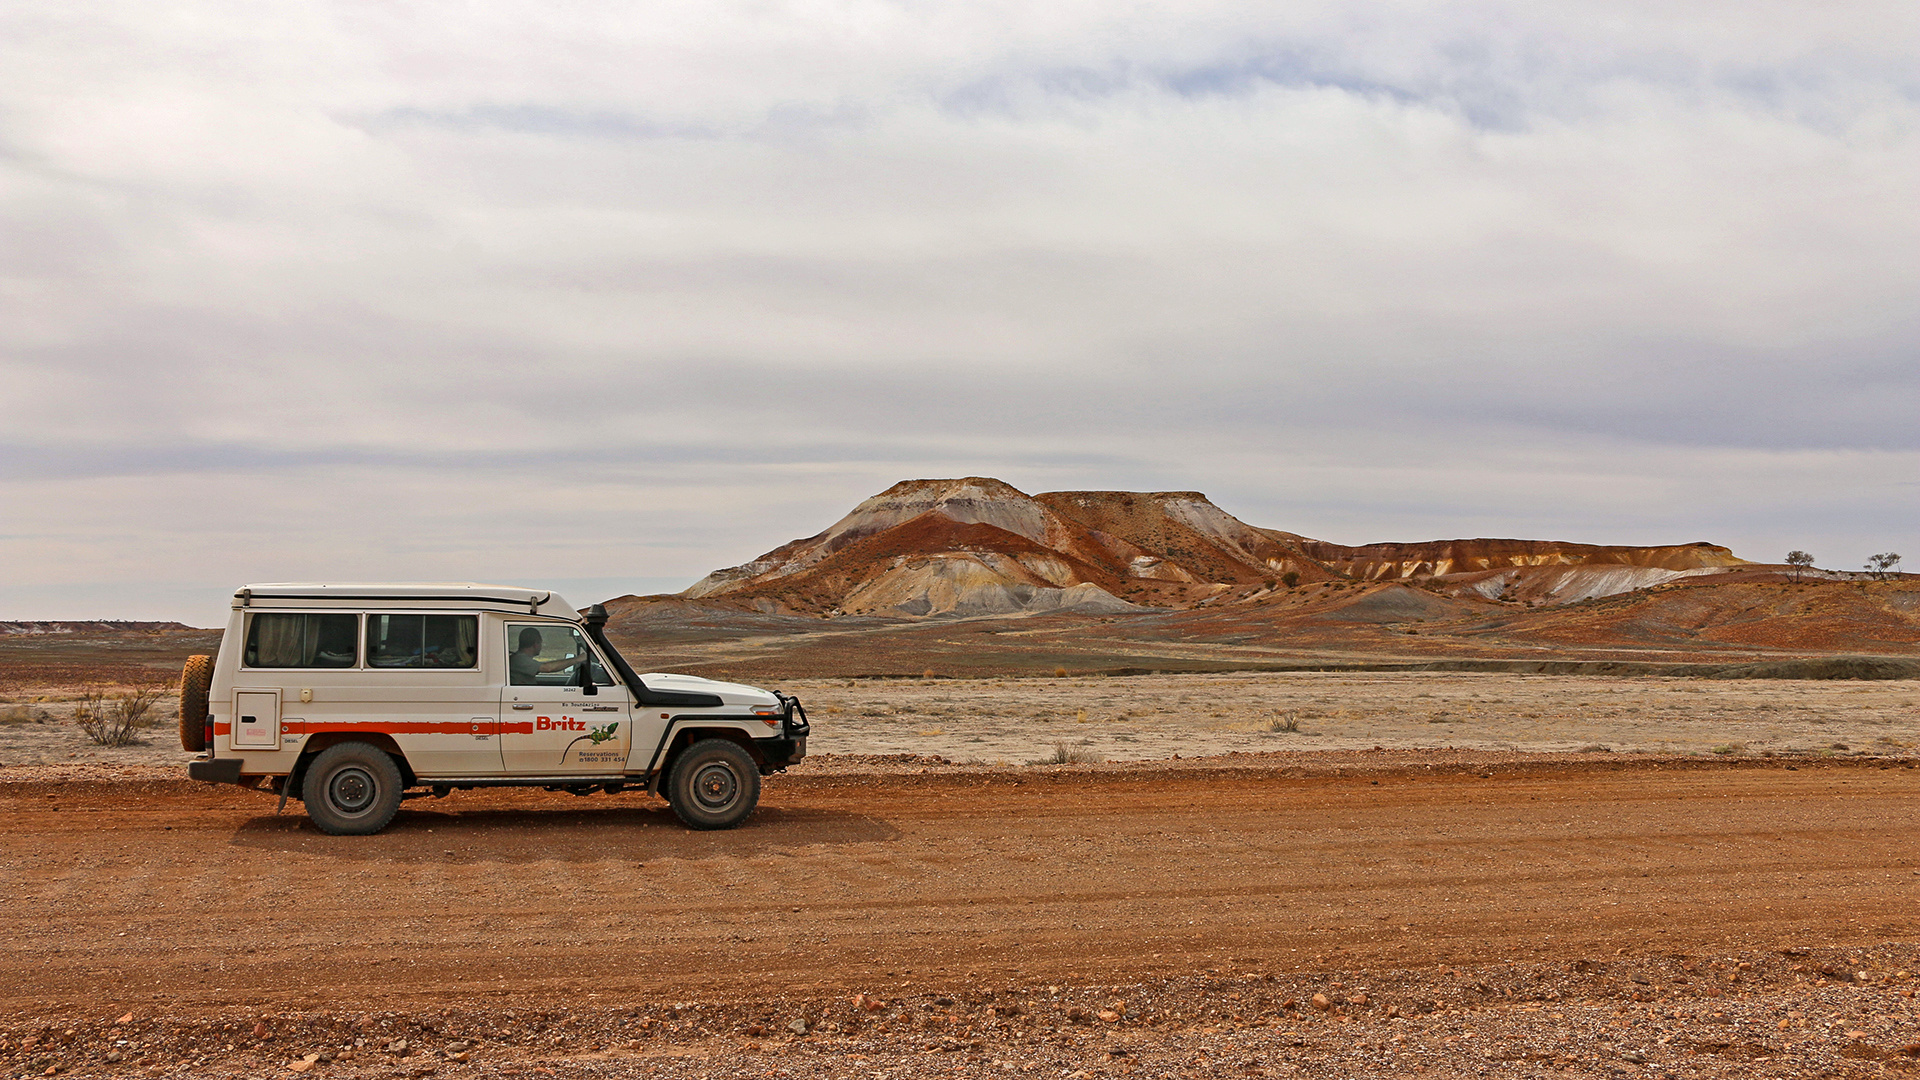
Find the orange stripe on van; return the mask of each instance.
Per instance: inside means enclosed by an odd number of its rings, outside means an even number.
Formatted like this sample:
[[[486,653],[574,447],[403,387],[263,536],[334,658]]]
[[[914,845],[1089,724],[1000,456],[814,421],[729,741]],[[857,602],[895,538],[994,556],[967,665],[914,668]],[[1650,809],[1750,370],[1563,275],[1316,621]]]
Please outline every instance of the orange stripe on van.
[[[395,735],[462,735],[475,733],[492,734],[501,726],[490,720],[482,722],[467,721],[447,722],[339,722],[285,721],[282,726],[283,733],[292,735],[315,734],[325,732],[374,732]],[[531,723],[510,728],[531,733]]]
[[[501,723],[489,721],[477,725],[473,722],[337,722],[285,721],[281,726],[284,735],[307,735],[325,732],[366,732],[396,735],[415,735],[436,734],[451,735],[474,734],[476,726],[482,729],[479,734],[507,733],[533,735],[536,727],[532,721]],[[216,736],[229,735],[233,726],[226,722],[216,722],[213,729]]]

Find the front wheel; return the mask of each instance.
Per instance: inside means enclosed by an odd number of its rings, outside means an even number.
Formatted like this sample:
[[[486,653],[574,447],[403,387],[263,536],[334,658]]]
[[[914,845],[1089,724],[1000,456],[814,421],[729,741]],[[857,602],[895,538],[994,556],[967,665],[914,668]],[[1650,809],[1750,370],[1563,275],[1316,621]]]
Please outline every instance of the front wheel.
[[[400,807],[403,783],[400,770],[389,753],[363,742],[345,742],[322,751],[310,765],[302,781],[301,792],[310,818],[323,832],[334,835],[366,835],[378,832],[390,822]]]
[[[667,787],[667,796],[672,809],[684,824],[693,829],[712,830],[731,828],[745,820],[756,807],[760,788],[759,772],[752,758],[744,748],[729,740],[714,738],[695,743],[680,755],[673,766]]]

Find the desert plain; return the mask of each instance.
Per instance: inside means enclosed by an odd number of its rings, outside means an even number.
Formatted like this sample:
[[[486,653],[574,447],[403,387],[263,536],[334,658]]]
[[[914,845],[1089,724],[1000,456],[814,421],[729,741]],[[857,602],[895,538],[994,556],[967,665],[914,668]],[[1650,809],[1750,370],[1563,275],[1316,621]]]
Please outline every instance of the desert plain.
[[[1042,677],[782,679],[773,684],[805,702],[818,731],[811,744],[814,755],[937,757],[945,767],[1128,762],[1288,751],[1453,749],[1491,751],[1747,755],[1902,756],[1920,748],[1920,680],[1703,679],[1655,676],[1576,676],[1475,672],[1384,672],[1298,671]],[[72,722],[75,688],[30,694],[0,705],[0,767],[86,762],[182,766],[187,759],[163,727],[177,711],[177,695],[168,693],[155,702],[156,733],[129,747],[93,746]]]
[[[0,706],[0,934],[0,1067],[6,1075],[258,1077],[1635,1076],[1886,1076],[1919,1067],[1920,847],[1912,808],[1920,787],[1920,685],[1910,680],[1715,679],[1430,670],[775,679],[808,703],[817,731],[809,760],[766,783],[761,812],[730,833],[688,833],[657,798],[497,790],[409,801],[392,827],[373,838],[327,837],[264,794],[189,783],[167,722],[134,747],[92,747],[70,722],[75,685],[13,683]]]

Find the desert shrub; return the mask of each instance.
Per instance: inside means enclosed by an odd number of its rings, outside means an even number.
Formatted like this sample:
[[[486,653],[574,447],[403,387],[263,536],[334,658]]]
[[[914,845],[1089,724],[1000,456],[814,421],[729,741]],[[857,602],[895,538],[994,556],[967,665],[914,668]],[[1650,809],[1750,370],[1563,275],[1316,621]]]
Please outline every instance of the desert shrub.
[[[121,692],[110,696],[101,691],[91,690],[81,696],[75,707],[75,720],[90,741],[100,746],[123,747],[136,742],[140,733],[149,725],[149,714],[162,693],[162,688],[149,686]]]
[[[45,711],[32,708],[25,704],[0,704],[0,725],[10,726],[36,722],[43,722],[48,718]]]
[[[1039,760],[1036,764],[1058,765],[1063,764],[1095,764],[1104,762],[1104,758],[1092,750],[1081,747],[1071,746],[1064,742],[1055,742],[1050,755]]]
[[[1289,712],[1284,715],[1271,718],[1265,723],[1263,730],[1273,733],[1297,733],[1299,729],[1299,720],[1297,712]]]
[[[1295,588],[1298,584],[1300,575],[1295,571],[1290,570],[1283,574],[1280,580],[1290,589]]]

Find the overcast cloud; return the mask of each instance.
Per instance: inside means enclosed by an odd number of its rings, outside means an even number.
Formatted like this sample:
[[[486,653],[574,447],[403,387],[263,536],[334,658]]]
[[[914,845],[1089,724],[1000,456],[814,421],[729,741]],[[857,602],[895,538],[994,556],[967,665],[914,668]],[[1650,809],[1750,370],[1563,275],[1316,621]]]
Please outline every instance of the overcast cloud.
[[[255,579],[462,579],[561,586],[576,603],[682,585],[820,527],[898,478],[989,474],[1032,492],[1064,488],[1201,489],[1243,520],[1342,542],[1500,535],[1636,544],[1713,540],[1759,560],[1804,547],[1833,567],[1916,545],[1920,513],[1920,10],[1912,4],[1316,4],[916,3],[393,4],[11,3],[0,22],[0,618],[159,617],[217,624],[232,586]]]

